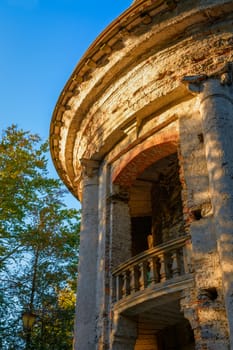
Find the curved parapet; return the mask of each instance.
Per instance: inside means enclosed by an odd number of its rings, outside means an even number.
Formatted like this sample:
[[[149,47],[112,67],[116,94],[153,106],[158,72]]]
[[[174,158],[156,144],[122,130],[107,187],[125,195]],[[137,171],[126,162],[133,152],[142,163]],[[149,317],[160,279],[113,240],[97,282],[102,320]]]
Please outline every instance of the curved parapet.
[[[151,299],[159,298],[165,294],[172,293],[178,289],[181,284],[181,291],[186,284],[192,282],[192,270],[189,252],[190,248],[190,237],[184,237],[186,236],[180,238],[150,249],[132,258],[120,265],[113,271],[114,283],[113,300],[115,304],[115,308],[122,311],[133,312],[131,308],[137,309],[138,305],[145,301],[147,302]]]

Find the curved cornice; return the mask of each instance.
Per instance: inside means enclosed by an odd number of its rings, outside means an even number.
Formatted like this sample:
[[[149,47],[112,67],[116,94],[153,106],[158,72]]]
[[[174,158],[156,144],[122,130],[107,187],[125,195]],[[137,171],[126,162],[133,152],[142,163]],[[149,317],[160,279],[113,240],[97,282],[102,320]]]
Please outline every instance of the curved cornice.
[[[60,177],[71,191],[77,196],[77,190],[80,180],[76,175],[81,171],[74,168],[74,162],[77,168],[77,160],[74,160],[74,147],[77,147],[77,132],[81,124],[94,102],[100,97],[103,92],[112,82],[109,72],[117,78],[127,66],[138,64],[133,61],[134,54],[138,57],[145,55],[146,51],[157,46],[158,50],[166,44],[169,45],[172,40],[179,40],[180,35],[184,35],[186,29],[189,28],[189,36],[192,35],[192,29],[196,24],[200,25],[212,24],[215,20],[225,16],[233,10],[233,1],[218,0],[214,1],[203,0],[182,2],[177,0],[138,0],[111,24],[106,29],[94,42],[86,52],[78,64],[64,88],[59,98],[53,114],[50,130],[50,146],[53,162]],[[154,24],[158,30],[154,35],[153,41],[148,34],[152,28],[154,20],[158,22]],[[124,46],[124,40],[132,36],[131,45],[128,50]],[[142,42],[135,40],[137,35],[143,37]],[[178,88],[179,82],[173,84],[174,89]],[[186,12],[181,12],[182,6],[186,6]],[[174,19],[166,15],[172,12]],[[81,102],[77,102],[77,96],[81,96]],[[193,73],[200,73],[196,67]],[[180,10],[176,12],[176,6],[180,6]],[[138,34],[137,29],[142,26]],[[212,13],[213,8],[216,13]]]
[[[108,26],[97,38],[85,53],[77,65],[60,95],[54,110],[50,127],[50,148],[53,161],[58,174],[72,192],[77,196],[74,190],[74,185],[70,180],[65,168],[66,168],[60,158],[60,142],[64,135],[61,135],[61,128],[63,124],[62,115],[70,108],[67,102],[75,93],[77,93],[83,82],[89,79],[91,73],[97,66],[103,57],[107,56],[107,60],[111,57],[111,53],[116,49],[118,42],[128,35],[129,33],[126,28],[130,23],[133,27],[139,24],[137,17],[149,8],[159,8],[162,4],[169,9],[170,5],[166,5],[171,1],[161,0],[140,0],[134,2],[128,9]],[[152,20],[146,14],[139,18],[142,23]]]

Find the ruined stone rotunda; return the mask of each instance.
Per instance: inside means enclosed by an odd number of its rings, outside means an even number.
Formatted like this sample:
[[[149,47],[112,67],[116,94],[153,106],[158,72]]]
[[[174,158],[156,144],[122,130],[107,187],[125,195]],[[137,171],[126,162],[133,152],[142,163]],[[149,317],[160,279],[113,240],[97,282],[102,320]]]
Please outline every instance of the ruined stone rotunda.
[[[74,350],[185,350],[198,349],[225,350],[233,349],[233,1],[223,0],[137,0],[100,35],[87,51],[73,72],[57,102],[51,124],[51,152],[58,174],[70,190],[82,203],[82,219],[78,285],[78,300]]]

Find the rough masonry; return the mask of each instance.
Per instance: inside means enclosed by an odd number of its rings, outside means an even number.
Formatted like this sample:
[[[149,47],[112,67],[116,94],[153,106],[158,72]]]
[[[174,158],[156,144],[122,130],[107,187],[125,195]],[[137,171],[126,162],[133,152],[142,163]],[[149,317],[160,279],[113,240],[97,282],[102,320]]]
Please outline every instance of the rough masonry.
[[[52,156],[59,175],[69,189],[82,203],[82,221],[80,246],[77,308],[74,346],[75,350],[166,350],[170,349],[191,350],[224,350],[233,349],[233,94],[233,0],[137,0],[101,34],[87,51],[72,74],[58,100],[51,123],[50,142]]]

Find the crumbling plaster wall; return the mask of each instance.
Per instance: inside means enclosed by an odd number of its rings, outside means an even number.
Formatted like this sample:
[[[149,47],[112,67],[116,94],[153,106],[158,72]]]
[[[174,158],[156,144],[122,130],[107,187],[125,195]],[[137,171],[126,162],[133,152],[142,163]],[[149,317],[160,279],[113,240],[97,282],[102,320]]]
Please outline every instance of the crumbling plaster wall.
[[[83,177],[81,159],[95,159],[100,161],[102,167],[98,174],[98,196],[98,218],[95,210],[95,225],[83,217],[92,235],[98,237],[98,241],[89,239],[98,246],[95,257],[97,264],[94,268],[90,258],[89,267],[97,273],[92,281],[98,280],[91,293],[96,293],[96,309],[97,321],[92,316],[92,334],[89,334],[91,344],[98,340],[99,349],[108,349],[110,328],[111,276],[112,267],[129,256],[129,236],[125,237],[125,232],[129,230],[129,215],[127,211],[127,200],[120,189],[109,192],[108,188],[117,178],[129,160],[128,155],[133,159],[143,148],[148,149],[152,145],[166,151],[161,153],[157,158],[168,155],[178,149],[185,224],[186,232],[192,235],[192,263],[195,280],[195,287],[184,292],[182,306],[185,315],[189,320],[195,333],[197,349],[228,349],[228,328],[224,307],[220,266],[216,246],[216,235],[209,190],[209,182],[204,151],[204,136],[197,101],[181,82],[183,76],[202,74],[210,75],[221,68],[226,62],[233,61],[233,36],[232,29],[233,1],[213,0],[188,1],[159,1],[159,7],[155,1],[145,1],[148,12],[145,17],[135,10],[135,17],[125,19],[113,34],[103,36],[105,41],[96,44],[97,49],[90,49],[70,80],[59,101],[51,128],[53,156],[59,173],[68,186],[78,197],[81,193],[79,186]],[[81,251],[81,259],[88,253],[88,240]],[[123,225],[119,225],[118,212],[123,220]],[[133,174],[133,180],[138,170],[142,171],[145,164]],[[124,186],[130,186],[132,182],[125,182]],[[126,238],[126,244],[122,246],[122,241]],[[119,349],[124,349],[120,342]],[[84,319],[90,316],[83,314]],[[135,330],[133,325],[132,336]]]
[[[97,45],[95,50],[88,52],[87,62],[78,66],[61,98],[55,114],[57,118],[52,125],[54,136],[52,142],[57,165],[61,172],[61,176],[66,178],[69,188],[75,178],[75,184],[80,176],[80,158],[94,157],[100,159],[110,150],[114,143],[119,142],[124,136],[129,124],[136,121],[137,125],[137,132],[141,132],[141,113],[148,116],[166,105],[170,101],[179,99],[185,94],[180,85],[180,81],[183,76],[189,74],[209,73],[219,68],[223,62],[232,60],[232,31],[231,20],[233,5],[231,1],[223,1],[176,1],[176,6],[171,6],[165,1],[153,2],[145,1],[144,5],[149,17],[140,16],[140,5],[131,17],[127,14],[119,29],[115,32],[103,37],[105,41]],[[218,20],[224,15],[224,22]]]
[[[219,263],[219,256],[216,249],[216,239],[211,202],[209,191],[209,180],[204,149],[204,144],[202,124],[197,102],[194,97],[193,99],[182,103],[166,111],[153,119],[148,120],[148,124],[164,120],[165,116],[172,115],[177,115],[177,120],[175,123],[179,125],[178,131],[179,140],[177,144],[179,159],[180,171],[180,179],[182,186],[182,199],[186,234],[191,234],[192,246],[192,266],[194,274],[195,284],[194,289],[185,291],[182,306],[185,315],[189,320],[195,332],[197,349],[211,348],[228,349],[228,328],[222,291],[221,269]],[[120,168],[120,162],[127,166],[122,158],[130,159],[129,153],[136,154],[135,149],[131,149],[128,153],[124,154],[116,163],[113,167],[113,171]],[[120,142],[113,150],[113,154],[122,148]],[[161,134],[167,130],[167,126],[165,126],[163,131],[159,131]],[[140,167],[137,167],[137,173],[140,173]],[[157,138],[154,134],[150,139]],[[111,152],[107,158],[111,159]],[[210,294],[217,292],[216,296]],[[129,144],[133,139],[128,139]],[[143,162],[141,170],[145,166]],[[144,149],[142,143],[140,148]],[[147,129],[146,124],[143,128]],[[133,175],[130,172],[128,176]],[[122,142],[126,143],[126,139]],[[129,180],[129,184],[133,183]]]
[[[103,320],[108,321],[111,314],[111,283],[111,272],[113,267],[130,257],[130,221],[127,191],[121,188],[120,184],[112,186],[112,181],[114,177],[114,171],[123,170],[128,165],[124,159],[130,160],[139,155],[144,143],[149,150],[151,145],[156,148],[164,139],[164,135],[173,135],[171,153],[178,148],[182,194],[186,232],[191,234],[192,240],[192,263],[195,280],[195,288],[185,291],[182,306],[185,315],[189,320],[195,332],[197,349],[207,349],[210,345],[214,349],[227,349],[228,343],[227,324],[222,292],[221,270],[219,264],[219,257],[216,251],[216,239],[212,217],[208,175],[204,150],[204,143],[202,125],[196,99],[193,98],[174,106],[160,114],[150,118],[145,122],[140,134],[142,139],[150,127],[155,122],[158,132],[153,134],[138,145],[137,134],[133,133],[116,145],[112,151],[105,158],[104,164],[106,169],[112,164],[111,168],[113,173],[99,171],[99,216],[99,228],[98,233],[99,241],[98,252],[97,277],[99,288],[96,301],[98,318],[97,333],[102,344],[109,344],[109,334],[103,334],[106,330]],[[141,161],[141,168],[137,167],[136,172],[133,172],[133,178],[145,168],[145,162]],[[158,159],[166,155],[160,149]],[[128,184],[131,185],[133,181],[129,178]],[[210,294],[216,292],[216,298]],[[110,333],[111,324],[107,326]],[[115,154],[120,154],[118,159]],[[135,143],[135,147],[129,146]],[[124,167],[119,166],[123,163]]]
[[[180,87],[180,82],[183,76],[195,73],[208,73],[208,69],[214,70],[221,64],[223,57],[219,56],[220,49],[224,54],[224,60],[229,61],[233,60],[233,53],[228,49],[233,43],[233,37],[231,33],[225,33],[223,38],[222,32],[213,36],[206,33],[206,37],[200,41],[196,41],[193,37],[173,45],[153,55],[151,52],[147,52],[149,58],[144,60],[135,67],[131,67],[130,71],[119,77],[91,107],[82,123],[76,139],[76,145],[74,148],[75,159],[92,156],[93,150],[97,154],[107,149],[110,139],[117,141],[127,133],[128,126],[136,120],[137,124],[137,132],[140,132],[141,126],[141,115],[148,116],[161,108],[168,103],[170,97],[169,93]],[[175,95],[173,99],[178,98]]]
[[[225,304],[223,294],[222,273],[219,261],[219,255],[217,251],[215,226],[209,188],[209,178],[207,168],[204,145],[204,139],[201,116],[198,109],[199,105],[197,101],[193,103],[191,111],[184,114],[180,117],[180,156],[181,180],[183,187],[182,192],[186,232],[191,234],[192,246],[192,262],[195,284],[193,289],[184,291],[184,298],[181,303],[184,314],[189,320],[194,331],[196,349],[228,349],[229,345],[228,323],[226,317]]]

